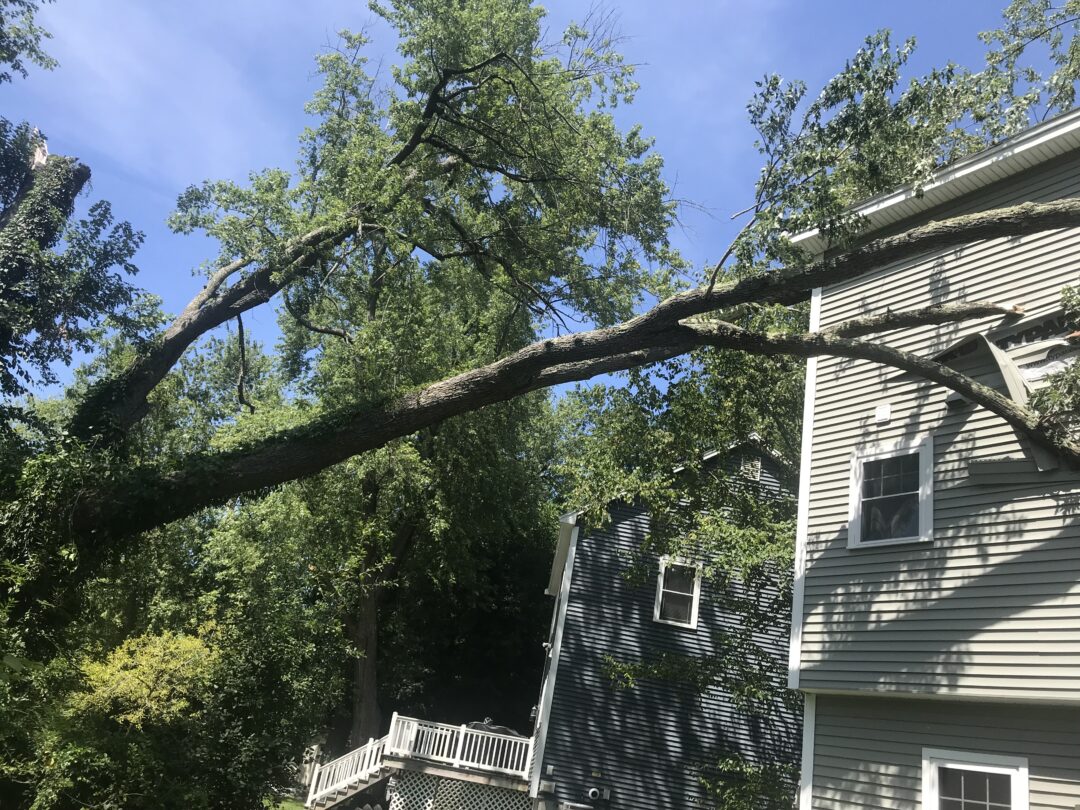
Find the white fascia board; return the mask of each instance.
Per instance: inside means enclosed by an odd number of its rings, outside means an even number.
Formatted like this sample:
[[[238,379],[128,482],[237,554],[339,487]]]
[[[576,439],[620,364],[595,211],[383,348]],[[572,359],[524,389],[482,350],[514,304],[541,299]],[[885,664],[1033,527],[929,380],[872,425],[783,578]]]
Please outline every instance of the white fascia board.
[[[572,530],[575,526],[579,512],[569,512],[560,517],[559,533],[548,584],[545,590],[545,594],[551,596],[558,596],[561,582],[563,577],[563,570],[566,565]]]

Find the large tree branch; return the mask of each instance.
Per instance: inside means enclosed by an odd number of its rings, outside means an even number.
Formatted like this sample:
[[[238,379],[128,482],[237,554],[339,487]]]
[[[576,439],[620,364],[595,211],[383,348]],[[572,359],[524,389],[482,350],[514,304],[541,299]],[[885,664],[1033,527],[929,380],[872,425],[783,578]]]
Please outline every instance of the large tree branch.
[[[700,344],[764,355],[792,355],[808,357],[825,355],[866,360],[904,370],[958,392],[970,401],[998,415],[1020,433],[1074,467],[1080,467],[1080,443],[1050,429],[1035,412],[996,391],[945,365],[886,345],[877,341],[862,341],[837,335],[854,333],[854,328],[797,335],[769,335],[751,332],[729,324],[695,324],[691,328],[699,335]]]
[[[302,428],[278,434],[257,445],[232,452],[193,458],[181,471],[165,474],[152,470],[134,471],[140,485],[101,493],[86,503],[76,522],[87,531],[124,535],[156,526],[243,493],[300,478],[454,416],[552,385],[586,379],[599,373],[621,370],[673,357],[705,345],[760,354],[832,355],[862,358],[908,370],[960,392],[974,402],[990,409],[1039,443],[1072,462],[1080,462],[1080,447],[1049,435],[1032,412],[946,366],[878,344],[853,340],[850,336],[898,328],[1014,313],[1014,309],[983,303],[930,307],[920,313],[893,313],[871,320],[865,319],[824,332],[802,335],[764,335],[719,322],[673,323],[646,335],[627,333],[625,327],[612,327],[537,343],[496,362],[425,387],[378,408],[326,416]]]
[[[268,301],[292,280],[308,269],[329,250],[343,243],[357,232],[356,221],[345,221],[332,225],[321,226],[283,247],[281,253],[226,287],[221,288],[227,277],[254,263],[254,259],[240,259],[222,267],[153,343],[151,347],[140,354],[125,371],[96,384],[79,405],[71,421],[72,433],[87,439],[108,440],[125,432],[142,418],[147,408],[147,396],[175,365],[189,346],[212,329],[245,312]]]
[[[1059,228],[1080,226],[1080,200],[1065,200],[1046,203],[1031,203],[929,223],[898,235],[870,241],[839,256],[813,263],[797,271],[778,271],[740,281],[700,287],[670,297],[642,315],[610,329],[572,334],[530,346],[515,356],[515,367],[531,376],[564,363],[577,363],[671,344],[669,330],[681,320],[713,311],[748,303],[792,304],[805,300],[813,288],[854,279],[874,269],[909,258],[985,239],[1022,236]],[[105,432],[101,420],[109,420],[114,430],[124,431],[145,413],[146,396],[175,364],[185,349],[201,335],[239,313],[270,299],[298,270],[316,259],[328,247],[345,241],[355,231],[352,222],[316,229],[284,250],[281,260],[249,274],[201,306],[189,306],[165,332],[153,349],[143,354],[123,375],[102,382],[79,408],[73,424],[80,435],[91,436]]]
[[[397,153],[390,158],[387,165],[400,165],[420,146],[441,105],[450,100],[444,93],[449,84],[456,79],[482,70],[510,58],[506,53],[500,52],[491,57],[469,67],[457,69],[442,69],[436,83],[429,92],[419,118],[411,133]],[[462,88],[450,96],[454,97],[471,88]]]
[[[813,289],[854,279],[868,272],[906,259],[987,239],[1022,236],[1080,225],[1080,200],[1069,199],[1045,203],[1030,203],[928,223],[897,235],[873,240],[833,258],[816,262],[796,271],[778,271],[727,284],[700,287],[672,296],[635,320],[667,323],[718,309],[749,303],[775,303],[791,305],[805,300]]]

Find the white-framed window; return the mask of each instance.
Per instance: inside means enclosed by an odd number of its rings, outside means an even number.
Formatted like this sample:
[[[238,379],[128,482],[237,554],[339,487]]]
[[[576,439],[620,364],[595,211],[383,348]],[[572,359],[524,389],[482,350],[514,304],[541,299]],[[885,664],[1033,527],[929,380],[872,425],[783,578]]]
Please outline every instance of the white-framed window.
[[[698,610],[700,597],[702,572],[701,565],[683,560],[663,556],[660,561],[654,610],[654,621],[689,628],[696,628],[698,620]]]
[[[922,810],[1029,810],[1028,762],[1026,758],[928,748],[922,750]]]
[[[861,448],[856,451],[851,461],[848,547],[853,548],[933,540],[933,436],[928,436],[920,440],[892,445]]]

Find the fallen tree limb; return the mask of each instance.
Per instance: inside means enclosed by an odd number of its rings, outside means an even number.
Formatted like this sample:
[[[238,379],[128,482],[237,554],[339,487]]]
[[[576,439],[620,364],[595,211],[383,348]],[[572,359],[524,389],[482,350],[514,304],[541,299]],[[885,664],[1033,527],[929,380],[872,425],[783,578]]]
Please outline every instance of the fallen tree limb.
[[[276,434],[256,445],[231,452],[189,458],[182,469],[172,472],[145,469],[132,472],[133,486],[124,482],[116,489],[89,497],[75,516],[77,535],[128,535],[172,521],[208,505],[208,497],[219,503],[240,494],[301,478],[453,416],[556,384],[587,379],[600,373],[618,371],[674,357],[705,346],[762,354],[829,355],[860,358],[907,370],[959,392],[1002,418],[1070,463],[1080,464],[1080,446],[1049,434],[1033,412],[1005,398],[993,390],[941,364],[873,342],[853,340],[853,336],[870,334],[892,328],[960,321],[976,317],[1014,315],[1014,309],[977,301],[842,323],[828,331],[798,335],[767,335],[719,322],[675,323],[652,332],[647,345],[636,345],[625,337],[625,327],[614,327],[536,344],[487,366],[471,370],[405,395],[379,409],[324,415],[304,427]],[[571,346],[552,349],[551,345],[568,339]]]
[[[645,313],[611,329],[571,334],[523,349],[537,358],[533,371],[654,348],[658,337],[681,320],[748,303],[794,304],[806,299],[814,288],[850,280],[891,263],[985,239],[1022,236],[1060,228],[1080,226],[1080,199],[1041,203],[1030,203],[933,222],[894,236],[882,238],[795,271],[778,271],[732,283],[704,286],[671,296]],[[305,266],[330,247],[341,244],[357,231],[356,220],[320,227],[282,248],[281,259],[245,275],[231,286],[220,289],[226,277],[240,271],[237,261],[220,269],[208,285],[211,296],[205,288],[127,371],[99,383],[78,409],[72,423],[75,434],[87,439],[107,430],[124,433],[146,414],[146,398],[196,339],[238,314],[270,300]]]

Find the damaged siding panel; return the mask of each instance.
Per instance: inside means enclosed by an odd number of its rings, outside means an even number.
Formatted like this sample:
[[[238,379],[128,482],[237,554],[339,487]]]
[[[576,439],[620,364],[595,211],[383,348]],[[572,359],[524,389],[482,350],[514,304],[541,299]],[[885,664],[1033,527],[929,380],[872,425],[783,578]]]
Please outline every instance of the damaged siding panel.
[[[947,407],[947,390],[873,363],[822,357],[817,367],[802,645],[801,685],[809,689],[891,690],[1080,700],[1080,561],[1080,488],[1076,474],[1063,470],[1039,473],[1028,459],[1025,472],[981,479],[969,476],[969,461],[1027,457],[1015,433],[1003,420],[981,409]],[[1080,228],[1013,239],[992,240],[878,270],[863,278],[823,290],[821,314],[823,328],[857,315],[963,300],[1023,304],[1029,313],[1020,328],[1023,340],[1002,340],[1009,357],[1022,369],[1042,364],[1049,348],[1064,345],[1038,332],[1039,315],[1049,317],[1058,309],[1061,287],[1080,281]],[[916,440],[931,433],[934,438],[934,539],[931,544],[847,549],[852,450],[858,447]],[[1073,156],[927,215],[926,220],[1022,202],[1080,195],[1080,157]],[[889,344],[927,357],[1004,321],[991,319],[888,333]],[[989,385],[1001,381],[997,369],[975,365],[963,369]],[[890,422],[875,424],[875,406],[886,402],[891,406]],[[885,647],[890,655],[869,655],[868,643]],[[1039,655],[1030,655],[1037,633]]]

